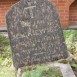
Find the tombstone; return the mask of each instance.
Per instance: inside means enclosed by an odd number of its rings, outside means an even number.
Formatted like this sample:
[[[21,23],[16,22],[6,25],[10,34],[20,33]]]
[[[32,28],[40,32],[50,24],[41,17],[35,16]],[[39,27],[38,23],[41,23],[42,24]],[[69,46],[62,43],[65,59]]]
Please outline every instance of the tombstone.
[[[63,34],[61,27],[60,20],[59,22],[58,11],[57,13],[55,5],[51,2],[50,2],[47,0],[22,0],[20,1],[11,7],[11,8],[7,14],[6,17],[7,28],[10,41],[10,43],[13,55],[13,63],[15,68],[17,69],[24,66],[31,65],[39,64],[48,62],[52,62],[60,59],[66,59],[68,56],[67,50],[64,39]]]

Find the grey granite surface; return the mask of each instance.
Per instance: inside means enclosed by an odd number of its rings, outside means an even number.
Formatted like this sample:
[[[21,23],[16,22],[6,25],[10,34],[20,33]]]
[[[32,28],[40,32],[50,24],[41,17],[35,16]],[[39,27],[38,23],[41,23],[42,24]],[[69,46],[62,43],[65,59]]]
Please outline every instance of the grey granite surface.
[[[16,69],[17,68],[22,67],[26,65],[38,64],[43,63],[54,61],[61,59],[64,59],[68,57],[67,49],[65,43],[62,30],[61,27],[60,21],[58,15],[58,11],[57,13],[55,5],[51,2],[50,2],[47,0],[22,0],[20,1],[11,7],[11,8],[7,14],[6,17],[7,28],[10,41],[10,43],[13,55],[13,63]]]

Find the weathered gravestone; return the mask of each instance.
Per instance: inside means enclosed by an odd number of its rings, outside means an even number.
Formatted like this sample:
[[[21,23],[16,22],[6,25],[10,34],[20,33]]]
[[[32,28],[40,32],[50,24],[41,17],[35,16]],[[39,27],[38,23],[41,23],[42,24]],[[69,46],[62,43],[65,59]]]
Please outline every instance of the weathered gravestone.
[[[13,61],[15,68],[18,68],[23,66],[28,65],[36,64],[49,62],[61,59],[64,59],[68,57],[67,50],[64,39],[63,34],[61,27],[60,20],[59,22],[58,14],[56,10],[56,7],[52,4],[54,3],[52,3],[47,0],[22,0],[20,1],[13,6],[11,8],[6,17],[6,20],[8,32],[10,40],[11,47],[13,54]]]

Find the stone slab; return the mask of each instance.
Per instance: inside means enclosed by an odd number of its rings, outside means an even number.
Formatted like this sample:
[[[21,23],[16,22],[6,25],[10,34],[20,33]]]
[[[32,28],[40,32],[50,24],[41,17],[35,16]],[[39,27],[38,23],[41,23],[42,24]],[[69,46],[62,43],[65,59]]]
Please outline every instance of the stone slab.
[[[20,0],[19,2],[13,5],[7,14],[6,17],[7,28],[10,41],[11,48],[13,53],[13,63],[15,68],[17,69],[19,68],[27,65],[38,64],[49,62],[55,61],[63,58],[64,59],[68,57],[67,48],[65,44],[65,42],[62,29],[61,26],[59,18],[58,13],[55,6],[52,2],[50,2],[47,0]]]
[[[69,63],[67,64],[58,63],[54,63],[50,65],[52,66],[59,67],[62,73],[63,77],[76,77]]]

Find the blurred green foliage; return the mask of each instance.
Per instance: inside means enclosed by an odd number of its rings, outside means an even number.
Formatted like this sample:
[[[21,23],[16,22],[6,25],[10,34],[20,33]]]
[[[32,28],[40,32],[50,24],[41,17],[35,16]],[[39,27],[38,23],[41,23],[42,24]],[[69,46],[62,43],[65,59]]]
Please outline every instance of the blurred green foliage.
[[[11,51],[8,38],[4,36],[1,34],[0,35],[0,65],[10,66],[12,64],[11,55]]]
[[[16,77],[16,72],[9,67],[1,66],[0,67],[0,77]]]
[[[27,71],[24,72],[22,76],[23,77],[63,77],[61,73],[58,69],[53,67],[41,66],[37,65],[35,70]]]
[[[64,30],[64,35],[67,46],[69,52],[70,51],[72,53],[77,52],[77,30]]]
[[[76,75],[77,76],[76,72],[77,74],[77,30],[64,30],[64,35],[67,46],[68,51],[72,54],[72,59],[73,59],[71,63],[70,63],[74,71],[74,72]]]
[[[12,70],[11,66],[12,64],[12,58],[11,54],[12,54],[10,47],[9,41],[7,37],[3,36],[3,34],[0,34],[0,77],[16,77],[16,72]]]

